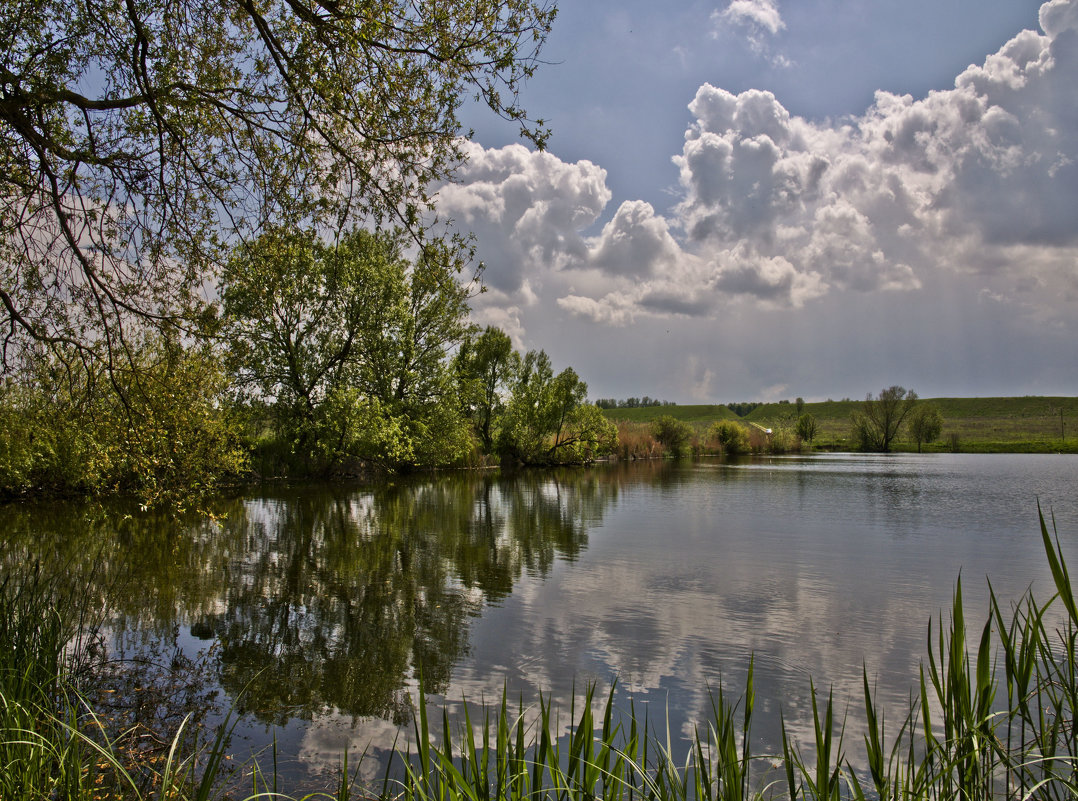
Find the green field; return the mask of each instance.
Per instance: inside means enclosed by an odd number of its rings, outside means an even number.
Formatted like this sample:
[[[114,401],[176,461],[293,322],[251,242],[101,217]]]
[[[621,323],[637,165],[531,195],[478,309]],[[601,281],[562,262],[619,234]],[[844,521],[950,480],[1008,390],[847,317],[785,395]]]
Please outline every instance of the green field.
[[[939,407],[944,420],[943,431],[939,441],[924,447],[926,451],[1010,452],[1078,452],[1078,397],[1027,397],[992,398],[938,398],[921,400]],[[609,419],[617,421],[648,422],[666,414],[699,427],[720,419],[736,419],[772,428],[796,425],[797,407],[793,402],[763,404],[741,419],[725,405],[697,405],[607,409],[603,412]],[[852,447],[850,439],[850,417],[863,402],[844,400],[804,404],[804,412],[814,415],[819,425],[814,446],[827,449],[846,449]],[[897,450],[916,449],[913,443],[900,438]]]

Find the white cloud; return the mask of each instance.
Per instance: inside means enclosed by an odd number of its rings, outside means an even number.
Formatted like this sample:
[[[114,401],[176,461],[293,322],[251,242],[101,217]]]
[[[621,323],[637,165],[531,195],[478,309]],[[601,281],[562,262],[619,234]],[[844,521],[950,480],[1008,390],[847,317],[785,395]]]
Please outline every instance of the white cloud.
[[[790,113],[772,93],[753,89],[736,94],[706,83],[688,106],[693,118],[676,163],[682,193],[680,202],[665,216],[643,201],[624,201],[596,235],[585,234],[601,218],[612,196],[602,168],[588,161],[570,163],[517,146],[488,150],[469,144],[470,159],[457,184],[442,189],[439,209],[476,231],[491,291],[478,304],[519,309],[547,305],[596,324],[623,326],[642,317],[718,317],[734,302],[773,308],[803,308],[829,293],[913,293],[938,284],[938,277],[966,272],[994,276],[1000,297],[1020,290],[1026,296],[1078,299],[1078,81],[1078,0],[1052,0],[1040,9],[1044,33],[1022,31],[982,63],[964,70],[949,90],[932,92],[920,99],[880,91],[865,114],[835,123],[810,121]],[[728,19],[746,19],[773,33],[782,25],[772,2],[734,2],[721,13]],[[519,313],[510,323],[524,336]]]
[[[769,40],[786,27],[774,0],[733,0],[725,9],[712,11],[711,20],[714,27],[713,35],[717,38],[723,30],[730,28],[744,34],[751,50],[759,56],[766,57],[777,67],[790,67],[790,62],[784,56],[770,53]]]
[[[631,298],[624,295],[612,293],[599,300],[577,295],[569,295],[557,299],[557,305],[576,316],[585,318],[597,323],[608,324],[619,326],[632,322],[632,311],[634,304]]]
[[[713,13],[713,18],[738,24],[745,24],[757,29],[763,30],[773,35],[786,26],[773,0],[732,0],[729,6],[721,12],[717,11]]]
[[[606,273],[623,276],[647,276],[673,269],[679,258],[680,248],[669,232],[667,221],[656,215],[652,205],[642,201],[627,201],[620,206],[613,219],[605,225],[601,234],[591,242],[592,248],[589,258],[590,263]]]
[[[612,195],[606,185],[606,171],[586,160],[569,165],[548,153],[533,152],[518,144],[498,149],[485,149],[475,143],[465,143],[467,162],[459,174],[459,181],[440,188],[438,199],[440,213],[455,220],[459,226],[476,233],[482,245],[481,257],[488,266],[485,281],[497,289],[512,291],[521,288],[526,278],[548,269],[557,269],[587,259],[587,247],[580,232],[595,222]]]
[[[1078,2],[1054,0],[1041,8],[1046,35],[1023,31],[984,62],[961,73],[952,90],[933,92],[922,100],[880,92],[866,114],[838,125],[813,123],[790,115],[772,94],[751,89],[738,95],[704,84],[689,108],[696,119],[676,160],[685,197],[677,209],[682,226],[699,251],[730,255],[751,242],[756,259],[739,258],[723,268],[717,286],[771,300],[801,276],[814,294],[826,287],[867,291],[919,289],[925,273],[953,268],[1008,271],[1017,280],[1029,273],[1053,272],[1053,284],[1068,282],[1068,270],[1058,270],[1058,249],[1067,248],[1072,272],[1078,249],[1078,227],[1074,212],[1078,204],[1078,94]],[[998,249],[1025,246],[1024,261],[999,260]]]
[[[1068,30],[1073,31],[1078,30],[1078,6],[1068,0],[1051,0],[1042,5],[1039,12],[1039,21],[1041,27],[1049,37],[1054,39],[1060,34]]]

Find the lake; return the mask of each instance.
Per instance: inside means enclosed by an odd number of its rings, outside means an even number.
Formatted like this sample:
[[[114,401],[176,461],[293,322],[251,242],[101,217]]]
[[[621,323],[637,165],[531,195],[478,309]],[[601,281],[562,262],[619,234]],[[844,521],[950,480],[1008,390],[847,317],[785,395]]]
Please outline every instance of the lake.
[[[1030,587],[1045,600],[1052,585],[1038,530],[1037,503],[1055,515],[1063,548],[1078,566],[1078,457],[1065,455],[819,455],[649,462],[503,475],[456,473],[367,486],[273,488],[219,502],[219,519],[183,519],[91,504],[10,505],[0,510],[6,569],[22,569],[36,560],[67,572],[91,605],[108,609],[105,629],[111,654],[172,675],[169,693],[186,693],[184,703],[235,706],[242,714],[231,745],[240,760],[276,741],[284,789],[312,791],[329,783],[347,747],[352,765],[363,751],[362,777],[374,781],[394,743],[408,740],[420,676],[435,708],[509,697],[531,705],[542,695],[567,713],[572,695],[595,683],[601,696],[616,678],[618,703],[632,703],[683,737],[709,716],[709,688],[740,694],[753,661],[757,710],[754,751],[776,752],[780,712],[795,739],[812,731],[810,681],[850,711],[846,735],[851,755],[858,752],[862,673],[866,669],[891,720],[903,714],[927,648],[928,621],[947,615],[960,574],[972,636],[979,636],[986,612],[986,578],[1003,601],[1017,600]]]

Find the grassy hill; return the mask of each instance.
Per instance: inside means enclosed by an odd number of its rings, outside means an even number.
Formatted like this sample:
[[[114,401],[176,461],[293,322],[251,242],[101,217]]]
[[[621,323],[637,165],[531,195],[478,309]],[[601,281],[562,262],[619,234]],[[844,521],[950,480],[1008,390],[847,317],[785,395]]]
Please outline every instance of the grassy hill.
[[[939,441],[925,448],[936,451],[1011,452],[1078,452],[1078,397],[924,398],[923,401],[939,407],[944,420],[943,432]],[[638,422],[648,422],[662,415],[669,415],[702,429],[712,422],[723,419],[738,419],[772,428],[796,425],[797,408],[792,402],[762,404],[742,419],[724,405],[692,405],[603,410],[608,419]],[[818,423],[817,447],[832,449],[849,449],[850,417],[862,402],[845,400],[804,404],[804,412],[814,415]],[[899,441],[898,449],[913,449],[914,444]],[[1061,410],[1063,434],[1061,438]]]
[[[649,422],[661,416],[670,416],[682,421],[692,423],[710,423],[723,419],[739,419],[737,415],[724,405],[680,405],[676,406],[660,406],[608,409],[603,410],[605,416],[611,420],[623,420],[633,422]]]

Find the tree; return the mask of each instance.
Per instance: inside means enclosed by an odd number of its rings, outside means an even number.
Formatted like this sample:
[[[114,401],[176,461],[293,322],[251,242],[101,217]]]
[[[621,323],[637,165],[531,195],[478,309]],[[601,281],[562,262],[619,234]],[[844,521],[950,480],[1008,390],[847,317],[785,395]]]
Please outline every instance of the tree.
[[[256,236],[267,224],[328,230],[394,221],[420,237],[434,184],[451,178],[462,157],[459,106],[471,94],[520,127],[521,133],[542,148],[547,132],[542,120],[531,121],[517,100],[522,81],[532,74],[556,10],[544,0],[422,3],[366,0],[176,0],[167,4],[136,0],[8,0],[0,5],[0,313],[3,322],[5,367],[13,349],[33,340],[71,356],[116,358],[127,350],[129,323],[135,318],[156,326],[187,325],[201,310],[201,290],[236,244]]]
[[[466,445],[452,378],[446,360],[447,350],[464,335],[467,289],[455,280],[461,265],[440,243],[424,248],[412,264],[402,256],[400,235],[355,230],[334,243],[324,243],[312,232],[270,230],[253,242],[238,249],[226,268],[221,288],[224,334],[230,343],[237,381],[245,399],[268,402],[275,410],[281,430],[302,455],[325,460],[369,459],[396,466],[452,461]]]
[[[513,349],[510,337],[499,329],[489,325],[478,337],[469,336],[464,339],[454,360],[468,413],[472,419],[484,450],[489,453],[494,450],[495,430],[495,421],[504,408],[502,393],[506,391],[508,381],[514,370],[514,359],[520,360]]]
[[[583,463],[612,450],[617,445],[617,430],[615,425],[606,419],[598,408],[586,402],[587,386],[570,367],[555,376],[548,355],[543,351],[529,351],[521,360],[512,384],[512,392],[498,437],[497,448],[502,455],[529,464]]]
[[[798,417],[796,430],[797,436],[804,442],[811,443],[817,434],[817,421],[815,417],[807,412]]]
[[[663,415],[653,421],[651,427],[653,435],[658,442],[676,458],[682,456],[692,434],[692,429],[688,424],[669,415]]]
[[[889,452],[892,445],[906,419],[914,408],[917,401],[916,393],[896,385],[881,391],[875,399],[869,393],[860,410],[853,413],[853,426],[854,436],[862,450],[882,452]]]
[[[943,419],[940,411],[935,405],[918,405],[909,417],[908,428],[911,436],[917,444],[919,454],[922,450],[922,444],[934,442],[940,435],[942,431]]]

